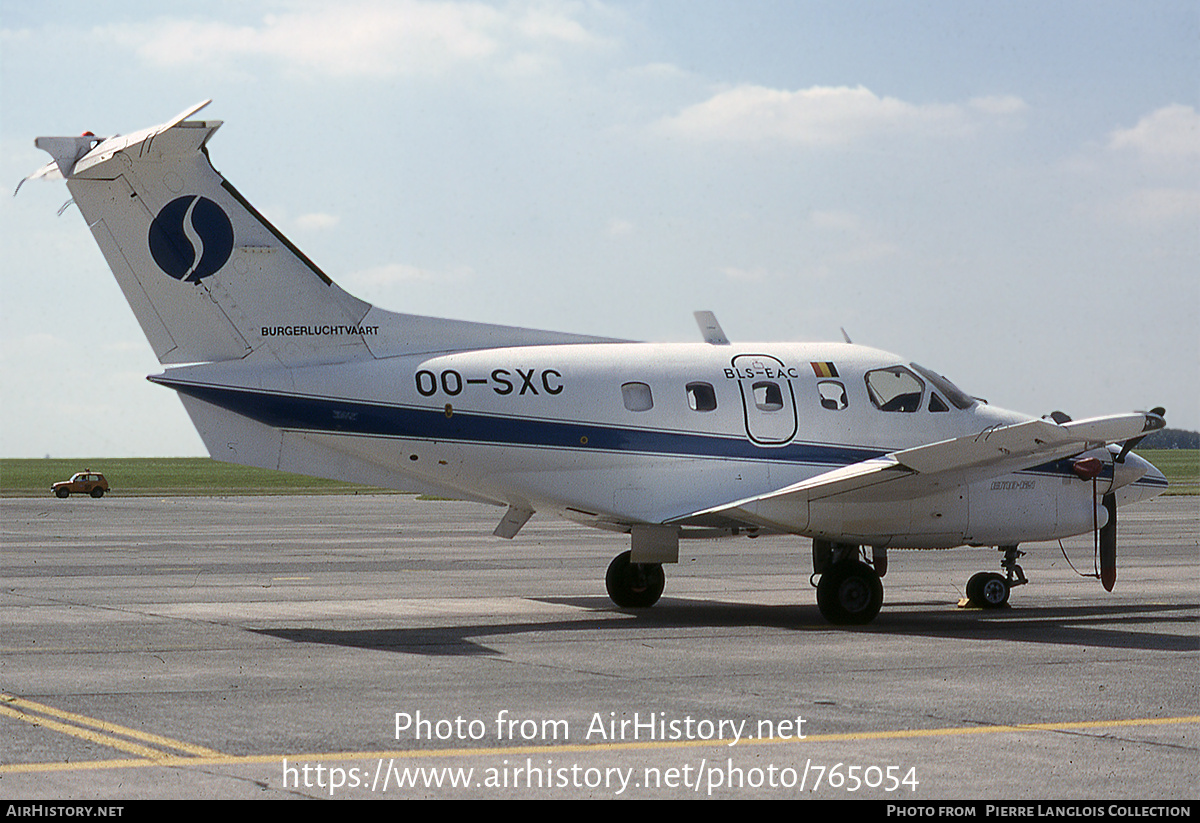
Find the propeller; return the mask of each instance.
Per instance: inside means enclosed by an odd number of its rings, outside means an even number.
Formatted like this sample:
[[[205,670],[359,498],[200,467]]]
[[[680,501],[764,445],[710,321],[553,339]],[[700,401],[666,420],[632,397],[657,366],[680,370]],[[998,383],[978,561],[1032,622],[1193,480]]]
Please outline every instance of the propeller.
[[[1110,490],[1101,497],[1101,503],[1107,514],[1106,524],[1099,528],[1097,511],[1093,502],[1094,522],[1094,545],[1099,562],[1099,577],[1105,589],[1110,592],[1114,589],[1117,573],[1117,504],[1115,492]],[[1097,479],[1103,468],[1102,460],[1095,457],[1085,457],[1074,461],[1072,467],[1075,474],[1083,480],[1091,480],[1093,484],[1093,501],[1097,493]],[[1124,441],[1118,453],[1113,456],[1114,480],[1112,488],[1116,487],[1117,475],[1116,466],[1124,464],[1130,451],[1145,438],[1146,433]],[[1155,407],[1149,411],[1146,426],[1147,432],[1165,427],[1165,407]],[[1050,415],[1059,423],[1058,415],[1067,416],[1058,411]]]
[[[1116,495],[1111,492],[1104,494],[1101,502],[1108,515],[1105,525],[1099,528],[1098,517],[1094,503],[1097,486],[1097,479],[1103,468],[1103,462],[1097,457],[1084,457],[1073,462],[1072,469],[1080,479],[1093,481],[1094,548],[1099,558],[1099,576],[1105,589],[1111,593],[1115,585],[1116,577],[1116,530],[1117,514]]]
[[[1115,494],[1111,492],[1103,496],[1102,503],[1108,514],[1108,521],[1099,531],[1099,541],[1100,577],[1102,584],[1107,591],[1112,592],[1117,577],[1116,558],[1117,545],[1116,541],[1117,509]]]

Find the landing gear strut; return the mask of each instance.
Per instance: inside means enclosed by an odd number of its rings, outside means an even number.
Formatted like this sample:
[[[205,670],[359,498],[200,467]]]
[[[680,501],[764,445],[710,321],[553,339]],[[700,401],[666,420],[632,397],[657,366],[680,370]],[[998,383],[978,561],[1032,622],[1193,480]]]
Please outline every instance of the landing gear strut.
[[[661,563],[634,563],[630,561],[631,551],[626,551],[614,558],[608,568],[605,581],[609,596],[616,605],[623,608],[646,608],[654,605],[662,594],[665,584],[665,576]]]
[[[967,583],[966,592],[968,599],[972,604],[981,608],[999,608],[1006,605],[1012,588],[1028,582],[1017,560],[1024,552],[1019,551],[1016,545],[999,547],[1005,553],[1001,563],[1006,575],[992,572],[980,572],[972,576]]]

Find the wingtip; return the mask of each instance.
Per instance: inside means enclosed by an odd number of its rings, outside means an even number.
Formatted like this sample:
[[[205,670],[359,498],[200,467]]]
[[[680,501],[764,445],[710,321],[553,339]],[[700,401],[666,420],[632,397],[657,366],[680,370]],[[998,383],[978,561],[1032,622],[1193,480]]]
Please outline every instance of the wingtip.
[[[1165,408],[1161,407],[1156,407],[1145,413],[1146,421],[1144,431],[1153,431],[1162,429],[1166,427],[1165,414]]]

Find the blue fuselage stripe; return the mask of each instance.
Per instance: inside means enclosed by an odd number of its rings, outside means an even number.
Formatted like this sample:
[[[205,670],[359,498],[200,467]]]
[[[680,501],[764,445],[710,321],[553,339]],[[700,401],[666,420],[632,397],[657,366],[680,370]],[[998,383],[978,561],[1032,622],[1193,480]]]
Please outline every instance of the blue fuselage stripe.
[[[299,396],[179,382],[159,377],[154,381],[203,401],[276,428],[339,434],[494,445],[629,452],[687,457],[778,461],[839,467],[884,455],[882,450],[842,446],[795,443],[777,447],[758,447],[746,438],[640,429],[598,424],[507,417],[454,410],[448,416],[445,411],[307,396]]]
[[[275,428],[336,434],[522,447],[639,453],[688,458],[744,460],[762,460],[836,468],[887,455],[886,450],[838,445],[795,443],[773,447],[760,447],[744,437],[674,432],[575,422],[550,421],[466,412],[429,409],[187,383],[156,376],[156,383]],[[1070,457],[1027,468],[1024,472],[1074,477]],[[1112,477],[1112,466],[1106,462],[1101,477]]]

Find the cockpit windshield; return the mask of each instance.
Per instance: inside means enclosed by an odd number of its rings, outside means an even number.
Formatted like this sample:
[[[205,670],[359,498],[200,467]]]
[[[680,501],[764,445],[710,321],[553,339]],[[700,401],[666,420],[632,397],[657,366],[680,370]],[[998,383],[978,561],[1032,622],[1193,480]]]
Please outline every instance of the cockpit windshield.
[[[976,399],[968,395],[943,376],[914,363],[909,364],[946,396],[949,401],[957,408],[964,410],[976,404]]]

